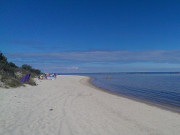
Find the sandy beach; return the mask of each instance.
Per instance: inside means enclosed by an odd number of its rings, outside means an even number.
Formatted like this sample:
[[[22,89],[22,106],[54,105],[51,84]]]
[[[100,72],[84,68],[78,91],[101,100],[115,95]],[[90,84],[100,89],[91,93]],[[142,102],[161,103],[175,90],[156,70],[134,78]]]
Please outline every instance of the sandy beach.
[[[95,87],[89,83],[89,77],[65,75],[61,75],[55,80],[37,80],[38,86],[29,86],[17,88],[5,89],[0,88],[0,135],[180,135],[180,114],[149,105],[129,99],[104,92]]]

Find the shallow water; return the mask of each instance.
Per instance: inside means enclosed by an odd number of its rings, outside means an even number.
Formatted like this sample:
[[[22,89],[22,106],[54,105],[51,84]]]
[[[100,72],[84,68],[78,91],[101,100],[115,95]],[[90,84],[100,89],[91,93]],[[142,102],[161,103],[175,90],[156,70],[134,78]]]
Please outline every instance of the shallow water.
[[[112,92],[120,94],[126,96],[150,102],[159,106],[180,112],[180,75],[176,74],[98,74],[91,75],[93,78],[92,83],[97,86],[108,90]],[[106,78],[107,75],[107,80]],[[111,77],[110,79],[108,78]]]

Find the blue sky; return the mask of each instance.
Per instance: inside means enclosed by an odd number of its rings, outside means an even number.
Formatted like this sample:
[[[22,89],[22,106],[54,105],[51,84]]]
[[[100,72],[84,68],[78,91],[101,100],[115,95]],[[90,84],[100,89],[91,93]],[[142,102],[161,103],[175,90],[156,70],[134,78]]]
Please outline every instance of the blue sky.
[[[155,71],[180,71],[180,0],[117,0],[105,1],[82,0],[76,1],[72,0],[60,0],[56,1],[44,0],[35,1],[29,0],[17,0],[12,1],[8,0],[1,0],[0,3],[0,49],[8,58],[8,60],[13,62],[20,66],[25,63],[40,69],[44,72],[101,72]]]

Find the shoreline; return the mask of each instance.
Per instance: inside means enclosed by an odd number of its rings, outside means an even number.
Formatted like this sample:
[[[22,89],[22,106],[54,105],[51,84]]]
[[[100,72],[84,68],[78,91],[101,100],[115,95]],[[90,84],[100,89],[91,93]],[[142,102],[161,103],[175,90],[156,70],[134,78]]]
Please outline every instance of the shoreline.
[[[152,106],[114,94],[110,94],[95,86],[90,83],[90,77],[85,76],[61,75],[55,80],[37,80],[38,86],[30,86],[8,89],[0,89],[0,134],[7,135],[13,134],[14,135],[24,134],[29,135],[35,134],[42,135],[46,134],[57,135],[61,134],[70,135],[83,135],[87,134],[92,135],[113,135],[117,134],[134,135],[151,135],[149,134],[167,135],[171,134],[178,135],[180,131],[179,127],[180,125],[180,115],[176,113],[158,108],[159,107]]]
[[[110,94],[117,96],[126,98],[134,101],[146,104],[152,106],[159,108],[163,110],[164,110],[180,114],[180,110],[177,110],[177,109],[170,106],[169,107],[165,105],[156,103],[155,102],[151,102],[149,101],[143,100],[136,98],[128,96],[122,94],[116,93],[104,88],[99,87],[95,85],[91,82],[93,78],[94,77],[86,76],[90,78],[89,79],[88,81],[90,85],[95,86],[93,87],[99,90],[107,93]]]

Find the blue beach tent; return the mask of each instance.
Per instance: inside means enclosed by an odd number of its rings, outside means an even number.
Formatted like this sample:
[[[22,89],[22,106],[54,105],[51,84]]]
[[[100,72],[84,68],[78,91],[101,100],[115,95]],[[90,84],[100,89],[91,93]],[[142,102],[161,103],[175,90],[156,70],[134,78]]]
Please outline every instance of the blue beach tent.
[[[28,82],[31,74],[26,74],[25,76],[21,78],[20,82],[23,83]]]

